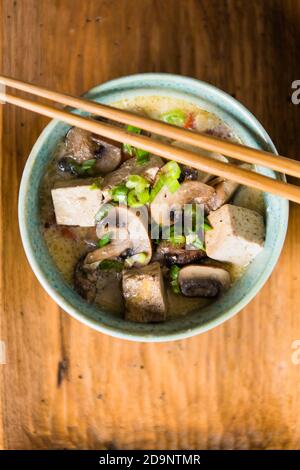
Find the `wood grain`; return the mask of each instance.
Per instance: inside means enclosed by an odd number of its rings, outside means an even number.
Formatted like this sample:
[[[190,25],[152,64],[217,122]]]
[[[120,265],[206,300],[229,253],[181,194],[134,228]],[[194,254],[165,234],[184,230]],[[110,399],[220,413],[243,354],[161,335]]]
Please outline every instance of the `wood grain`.
[[[60,310],[39,285],[25,258],[18,231],[17,212],[18,187],[25,162],[32,146],[47,120],[25,111],[5,105],[1,166],[1,293],[0,338],[7,344],[7,364],[0,366],[0,447],[5,449],[76,448],[207,448],[212,449],[243,448],[300,448],[300,368],[291,362],[291,343],[300,337],[299,267],[300,263],[300,208],[292,205],[287,240],[279,262],[272,276],[250,305],[234,318],[210,332],[188,340],[161,344],[141,344],[117,340],[90,330]],[[292,81],[300,78],[299,44],[300,36],[300,2],[296,0],[217,0],[85,0],[2,0],[2,62],[1,73],[73,94],[79,94],[91,87],[108,79],[136,72],[171,72],[195,77],[209,82],[236,96],[258,117],[272,137],[281,153],[300,159],[299,106],[292,105],[290,98]]]

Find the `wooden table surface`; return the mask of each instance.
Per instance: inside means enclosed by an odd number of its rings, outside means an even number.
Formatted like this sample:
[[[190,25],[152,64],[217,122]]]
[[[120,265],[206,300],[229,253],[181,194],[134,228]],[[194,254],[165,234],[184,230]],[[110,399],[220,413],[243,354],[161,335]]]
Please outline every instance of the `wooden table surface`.
[[[93,331],[70,317],[55,304],[38,283],[26,260],[19,235],[17,216],[18,188],[23,168],[31,148],[47,120],[31,113],[6,105],[3,110],[3,140],[1,164],[1,288],[0,339],[6,343],[7,365],[0,365],[0,448],[10,449],[107,448],[172,448],[247,449],[300,448],[300,366],[292,362],[292,343],[300,337],[300,207],[291,203],[288,235],[280,260],[272,276],[254,300],[234,318],[210,332],[187,340],[160,344],[143,344],[118,340]],[[235,96],[257,116],[272,137],[280,152],[295,158],[300,158],[299,106],[291,104],[291,83],[300,77],[300,0],[291,0],[2,0],[1,72],[5,74],[76,95],[97,84],[116,77],[141,72],[172,72],[205,80]]]

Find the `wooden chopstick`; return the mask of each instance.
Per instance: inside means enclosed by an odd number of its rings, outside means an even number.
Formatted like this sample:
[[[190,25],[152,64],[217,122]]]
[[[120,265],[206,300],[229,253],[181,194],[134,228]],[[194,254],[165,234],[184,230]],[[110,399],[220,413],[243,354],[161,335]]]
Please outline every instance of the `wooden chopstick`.
[[[267,167],[279,172],[300,178],[300,162],[283,156],[275,156],[271,153],[235,143],[216,138],[216,137],[198,133],[139,115],[81,98],[74,97],[70,95],[57,92],[25,82],[8,77],[0,75],[0,83],[56,102],[61,104],[86,111],[124,124],[128,124],[148,131],[204,149],[221,153],[222,154],[251,164],[255,164]]]
[[[195,168],[227,179],[231,179],[239,183],[281,196],[295,202],[300,203],[300,187],[279,181],[251,171],[230,164],[215,160],[199,154],[172,146],[148,137],[131,133],[121,128],[112,126],[107,124],[74,114],[64,110],[59,110],[51,106],[41,104],[5,93],[0,93],[0,100],[43,115],[52,118],[60,120],[70,124],[114,140],[132,145],[139,148],[146,150],[153,154],[161,156]]]

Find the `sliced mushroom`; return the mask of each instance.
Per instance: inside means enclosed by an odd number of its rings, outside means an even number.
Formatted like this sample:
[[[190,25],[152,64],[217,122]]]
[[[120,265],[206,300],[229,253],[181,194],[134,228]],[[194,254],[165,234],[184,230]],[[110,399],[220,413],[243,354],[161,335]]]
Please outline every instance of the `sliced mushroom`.
[[[219,182],[215,187],[215,195],[211,200],[209,206],[211,210],[216,210],[229,201],[239,186],[239,183],[236,182],[231,180],[226,180]]]
[[[204,265],[192,265],[182,268],[179,273],[178,280],[182,294],[189,297],[214,297],[230,287],[230,282],[231,282],[229,273],[225,269]]]
[[[96,160],[95,168],[100,172],[98,173],[105,175],[117,169],[121,162],[122,158],[122,148],[121,144],[110,139],[101,137],[97,135],[92,135],[92,141],[97,145],[97,149],[94,154],[94,157]]]
[[[205,250],[193,249],[186,249],[185,245],[173,244],[167,241],[161,241],[157,248],[156,254],[159,260],[162,257],[168,267],[174,264],[183,265],[189,264],[198,261],[206,256]]]
[[[186,204],[196,201],[197,203],[206,205],[212,199],[215,194],[215,189],[199,181],[185,181],[175,193],[171,193],[165,185],[154,199],[151,205],[151,213],[152,217],[157,224],[165,225],[169,225],[171,214],[174,209],[180,209]]]
[[[137,163],[136,158],[131,158],[122,163],[122,165],[115,171],[105,176],[102,186],[104,192],[108,192],[111,188],[118,185],[122,183],[127,179],[129,175],[137,175],[145,177],[150,183],[154,182],[156,175],[159,170],[163,165],[163,160],[159,157],[154,155],[150,155],[148,161],[141,165]]]
[[[230,180],[217,177],[208,184],[212,185],[215,189],[216,193],[209,203],[209,208],[212,210],[216,210],[228,202],[234,195],[240,185],[237,182]],[[245,163],[237,165],[241,168],[247,169],[251,169],[251,165]]]
[[[114,258],[126,253],[131,256],[143,253],[143,256],[135,259],[134,266],[144,266],[150,262],[152,254],[152,247],[147,228],[147,224],[145,220],[145,214],[141,209],[134,211],[124,206],[112,206],[107,216],[102,219],[97,226],[97,236],[101,239],[104,235],[109,234],[111,238],[110,243],[101,248],[89,253],[84,262],[92,267],[96,267],[102,260]]]
[[[111,259],[116,258],[124,252],[132,247],[132,242],[128,239],[117,239],[115,240],[111,240],[111,242],[103,247],[95,250],[87,254],[85,261],[85,265],[87,265],[93,269],[97,267],[101,261],[107,259]]]
[[[207,150],[201,149],[192,145],[178,141],[175,141],[171,144],[176,147],[196,153],[200,155],[206,156],[213,159],[227,163],[229,161],[226,157],[219,153],[213,152]],[[213,174],[210,174],[203,171],[198,170],[197,173],[197,180],[206,183],[212,178],[213,178]]]
[[[96,159],[96,163],[93,167],[93,172],[101,174],[106,174],[116,169],[121,162],[122,156],[122,148],[121,144],[110,139],[101,137],[86,130],[74,127],[72,127],[68,132],[65,140],[66,150],[67,154],[73,158],[77,163],[81,164],[85,161],[93,159]]]

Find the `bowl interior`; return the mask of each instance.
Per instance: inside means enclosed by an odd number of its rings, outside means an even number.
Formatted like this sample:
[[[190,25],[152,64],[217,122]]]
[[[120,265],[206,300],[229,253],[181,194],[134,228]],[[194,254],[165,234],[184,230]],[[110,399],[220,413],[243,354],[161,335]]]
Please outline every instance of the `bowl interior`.
[[[52,298],[66,311],[79,320],[100,331],[127,339],[145,341],[164,341],[186,337],[205,331],[224,321],[236,313],[252,299],[265,282],[275,266],[285,238],[288,216],[288,202],[284,199],[265,193],[266,217],[266,235],[265,248],[231,289],[218,300],[206,308],[183,317],[171,319],[161,324],[141,324],[128,322],[85,302],[62,278],[50,256],[40,230],[38,203],[38,190],[45,166],[51,157],[58,143],[63,137],[70,126],[54,120],[46,127],[34,146],[24,169],[19,196],[19,220],[22,239],[26,254],[32,267],[40,282]],[[126,77],[108,82],[92,89],[85,95],[90,99],[108,104],[122,99],[142,95],[163,95],[184,99],[220,116],[247,145],[276,153],[276,149],[268,135],[253,115],[238,102],[228,95],[208,84],[184,77],[165,74],[144,74]],[[259,172],[272,177],[281,178],[272,171],[262,167],[257,167]]]

